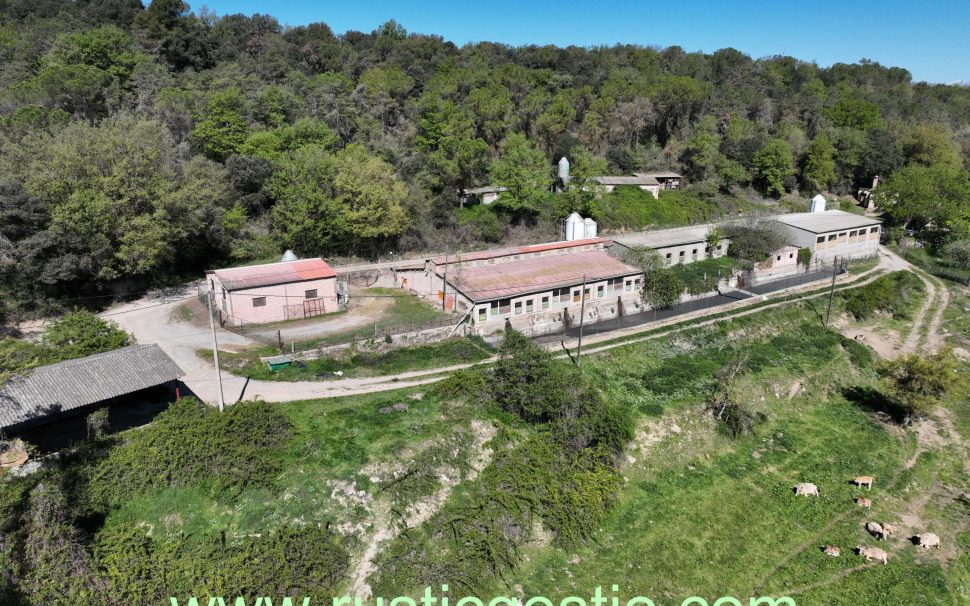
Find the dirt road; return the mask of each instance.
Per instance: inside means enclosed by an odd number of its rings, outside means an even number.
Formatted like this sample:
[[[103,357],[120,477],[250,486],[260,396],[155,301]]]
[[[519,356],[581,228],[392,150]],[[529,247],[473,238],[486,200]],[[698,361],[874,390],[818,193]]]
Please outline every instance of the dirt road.
[[[183,382],[200,398],[210,403],[218,402],[218,386],[213,365],[196,354],[196,350],[211,348],[209,331],[172,318],[172,311],[183,299],[174,298],[170,300],[144,300],[109,310],[104,315],[109,316],[143,343],[158,343],[186,372]],[[273,402],[335,397],[385,391],[436,382],[451,372],[475,365],[463,364],[429,370],[407,372],[388,376],[319,381],[291,382],[251,381],[223,372],[224,401],[231,403],[241,399],[261,398]],[[597,348],[596,344],[654,329],[671,324],[671,331],[645,336],[642,340],[660,337],[684,328],[675,328],[677,324],[724,309],[703,311],[677,317],[665,323],[658,323],[597,335],[584,339],[585,352],[592,353],[625,344],[615,344]],[[842,279],[839,283],[864,283],[874,279],[877,271],[912,270],[907,261],[881,247],[879,264],[867,272]],[[220,348],[247,345],[246,338],[219,330]],[[736,304],[737,311],[727,317],[733,317],[755,313],[766,308],[744,309],[759,300],[751,299]],[[784,296],[791,293],[780,291],[773,296]],[[488,359],[476,364],[488,364],[495,359]],[[824,296],[816,294],[804,298]]]

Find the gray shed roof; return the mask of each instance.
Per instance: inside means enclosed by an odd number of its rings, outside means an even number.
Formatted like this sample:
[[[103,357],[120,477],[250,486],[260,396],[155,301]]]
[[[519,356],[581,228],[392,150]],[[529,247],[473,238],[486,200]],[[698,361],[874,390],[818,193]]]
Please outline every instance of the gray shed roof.
[[[592,178],[602,185],[614,185],[655,186],[660,183],[653,177],[646,175],[618,176],[597,176]]]
[[[0,390],[0,428],[16,426],[51,415],[71,410],[173,381],[186,373],[155,344],[130,346],[103,353],[36,368],[26,376],[16,376],[7,381]]]
[[[780,223],[817,234],[869,226],[879,225],[881,220],[838,210],[827,210],[822,212],[808,213],[793,213],[776,216],[775,220]]]
[[[671,229],[636,232],[611,236],[613,241],[629,248],[638,247],[648,247],[654,249],[661,249],[673,246],[705,242],[711,229],[715,226],[712,224],[698,225]]]

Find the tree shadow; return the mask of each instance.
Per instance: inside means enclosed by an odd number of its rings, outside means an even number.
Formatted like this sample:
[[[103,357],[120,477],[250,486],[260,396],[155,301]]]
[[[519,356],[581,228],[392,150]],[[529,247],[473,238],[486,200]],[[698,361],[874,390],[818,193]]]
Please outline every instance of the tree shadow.
[[[885,396],[882,392],[870,387],[857,387],[843,388],[842,393],[845,398],[863,410],[888,417],[894,424],[904,425],[910,415],[906,410]]]

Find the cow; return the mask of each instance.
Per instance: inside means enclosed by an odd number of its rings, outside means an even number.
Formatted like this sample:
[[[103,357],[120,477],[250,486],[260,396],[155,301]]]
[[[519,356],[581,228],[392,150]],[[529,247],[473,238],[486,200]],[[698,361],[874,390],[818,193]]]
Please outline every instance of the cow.
[[[853,500],[860,506],[869,509],[872,505],[872,500],[864,497],[857,497]]]
[[[885,566],[888,562],[888,553],[879,548],[866,546],[857,546],[856,551],[868,561],[876,560],[882,562]]]
[[[861,487],[863,486],[867,487],[867,490],[871,490],[874,478],[870,476],[859,476],[854,478],[852,482],[857,486]]]
[[[825,554],[832,557],[840,557],[840,549],[836,546],[830,544],[826,544],[822,549]]]
[[[795,495],[810,496],[819,496],[819,489],[815,484],[811,483],[798,483],[793,488]]]

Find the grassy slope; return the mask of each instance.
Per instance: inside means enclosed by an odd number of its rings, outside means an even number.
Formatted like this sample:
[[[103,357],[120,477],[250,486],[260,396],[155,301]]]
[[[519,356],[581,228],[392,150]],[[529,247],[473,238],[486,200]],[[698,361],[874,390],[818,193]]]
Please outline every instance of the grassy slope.
[[[318,380],[320,375],[340,371],[343,377],[360,377],[390,375],[402,372],[428,369],[457,364],[481,361],[495,354],[494,349],[478,337],[457,337],[432,344],[396,349],[382,353],[348,352],[346,356],[322,358],[298,363],[273,373],[255,354],[224,353],[220,359],[223,368],[239,375],[259,380],[291,381]]]
[[[758,592],[782,594],[804,588],[797,596],[799,604],[956,604],[960,576],[966,574],[967,560],[948,568],[900,540],[891,542],[891,565],[870,568],[828,583],[863,562],[848,549],[860,543],[872,544],[860,527],[865,520],[878,519],[895,522],[920,490],[942,480],[960,485],[959,462],[940,452],[923,455],[911,470],[903,470],[915,449],[914,435],[888,431],[840,393],[842,387],[875,382],[870,370],[854,370],[843,350],[778,348],[781,343],[746,344],[749,349],[778,355],[779,366],[765,368],[745,380],[749,403],[770,416],[757,435],[735,441],[721,434],[697,411],[703,393],[701,376],[668,381],[665,394],[644,389],[644,378],[669,375],[677,369],[666,363],[686,349],[694,360],[718,356],[725,342],[766,330],[760,321],[771,316],[775,327],[795,326],[803,317],[795,310],[765,313],[758,321],[730,324],[733,335],[720,329],[702,330],[678,345],[656,343],[629,347],[589,359],[587,369],[599,375],[612,397],[625,399],[651,413],[663,412],[656,422],[667,437],[643,451],[632,451],[619,506],[603,521],[595,545],[572,553],[547,547],[533,549],[518,578],[528,594],[563,595],[623,578],[625,590],[641,592],[675,604],[687,596],[751,595]],[[965,507],[951,501],[925,509],[923,519],[950,540]],[[850,500],[856,491],[845,479],[864,473],[878,477],[872,513],[863,511]],[[821,487],[820,499],[795,499],[789,488],[797,481],[813,481]],[[818,549],[825,542],[842,546],[843,558],[827,558]],[[788,394],[797,381],[803,391],[790,400]],[[800,336],[810,345],[810,333]]]
[[[296,438],[278,452],[285,471],[277,480],[277,490],[251,489],[214,498],[195,488],[163,490],[129,502],[109,516],[107,524],[139,525],[154,528],[153,537],[159,541],[198,531],[217,532],[225,530],[229,537],[263,532],[287,522],[355,524],[366,518],[366,511],[361,503],[350,506],[331,497],[334,487],[355,483],[372,496],[380,491],[360,469],[367,464],[401,462],[405,466],[426,464],[435,449],[428,447],[456,441],[466,443],[469,412],[466,407],[443,403],[412,389],[366,396],[279,404],[296,428]],[[409,405],[406,412],[381,413],[380,409],[401,403]],[[421,497],[435,486],[428,485],[420,488]],[[463,454],[459,447],[457,459]]]

